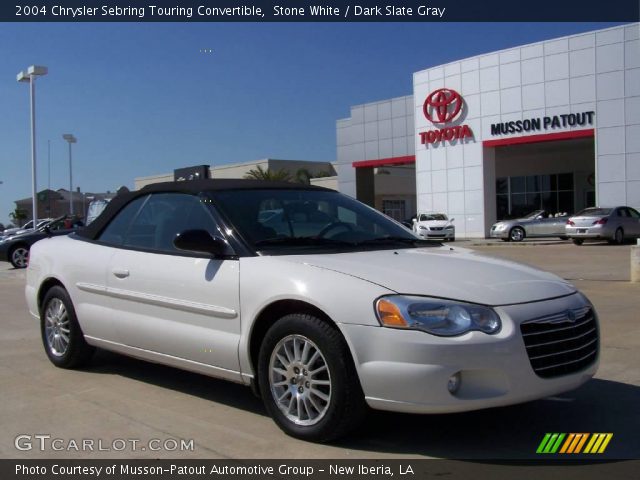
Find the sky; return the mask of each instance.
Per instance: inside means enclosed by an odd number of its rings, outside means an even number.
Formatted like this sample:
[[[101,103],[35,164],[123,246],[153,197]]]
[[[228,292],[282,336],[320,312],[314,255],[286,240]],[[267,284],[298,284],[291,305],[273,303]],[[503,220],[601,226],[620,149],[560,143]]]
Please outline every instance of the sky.
[[[336,157],[335,120],[349,117],[351,106],[412,93],[412,72],[492,51],[615,25],[610,23],[439,23],[408,23],[100,23],[0,24],[0,222],[6,224],[17,200],[31,196],[29,87],[16,81],[16,74],[30,65],[47,65],[50,74],[36,80],[37,191],[49,188],[69,188],[68,147],[61,134],[73,133],[79,141],[73,145],[73,186],[89,192],[114,191],[122,185],[132,188],[136,177],[172,172],[174,168],[202,164],[215,165],[269,158],[334,161]]]

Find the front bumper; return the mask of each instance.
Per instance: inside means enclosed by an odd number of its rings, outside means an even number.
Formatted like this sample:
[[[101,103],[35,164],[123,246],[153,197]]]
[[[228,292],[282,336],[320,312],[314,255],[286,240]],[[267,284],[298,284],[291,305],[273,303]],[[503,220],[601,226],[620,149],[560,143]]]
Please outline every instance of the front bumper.
[[[0,243],[0,261],[8,262],[10,260],[9,257],[9,247],[10,246],[5,243]]]
[[[509,237],[509,231],[508,229],[500,230],[492,228],[489,236],[492,238],[497,238],[504,239]]]
[[[455,230],[442,230],[438,231],[422,230],[418,230],[418,234],[421,238],[426,239],[451,239],[455,238]]]
[[[533,400],[575,389],[593,376],[597,370],[598,359],[578,372],[551,378],[542,378],[533,371],[520,330],[520,322],[590,305],[580,293],[558,299],[496,308],[502,320],[502,330],[494,336],[475,331],[459,337],[438,337],[417,331],[345,324],[341,325],[352,350],[367,403],[375,409],[417,413],[444,413],[466,411],[514,404]],[[460,387],[455,393],[450,393],[447,386],[450,378],[457,372],[460,376]]]

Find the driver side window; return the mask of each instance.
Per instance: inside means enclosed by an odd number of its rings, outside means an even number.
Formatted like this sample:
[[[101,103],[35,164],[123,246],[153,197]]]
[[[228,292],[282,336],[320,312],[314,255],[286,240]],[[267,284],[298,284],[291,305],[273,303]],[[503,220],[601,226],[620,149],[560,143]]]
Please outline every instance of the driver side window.
[[[135,200],[125,207],[107,227],[98,240],[117,246],[121,246],[140,250],[172,253],[181,252],[173,244],[176,235],[186,230],[199,229],[208,231],[212,235],[219,234],[217,225],[207,208],[202,203],[198,197],[192,195],[177,193],[159,193]]]

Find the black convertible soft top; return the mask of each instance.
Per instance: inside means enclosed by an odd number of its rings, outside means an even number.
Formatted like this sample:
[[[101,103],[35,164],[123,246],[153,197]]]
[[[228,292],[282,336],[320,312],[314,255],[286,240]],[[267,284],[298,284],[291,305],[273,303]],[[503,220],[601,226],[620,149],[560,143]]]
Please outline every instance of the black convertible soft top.
[[[333,191],[325,188],[298,183],[260,180],[238,179],[204,179],[200,180],[156,183],[145,186],[140,190],[125,193],[118,195],[112,199],[101,214],[89,225],[75,234],[81,237],[94,240],[118,212],[127,204],[134,199],[151,193],[174,192],[196,194],[209,191],[244,190],[284,189],[289,190],[310,190]]]

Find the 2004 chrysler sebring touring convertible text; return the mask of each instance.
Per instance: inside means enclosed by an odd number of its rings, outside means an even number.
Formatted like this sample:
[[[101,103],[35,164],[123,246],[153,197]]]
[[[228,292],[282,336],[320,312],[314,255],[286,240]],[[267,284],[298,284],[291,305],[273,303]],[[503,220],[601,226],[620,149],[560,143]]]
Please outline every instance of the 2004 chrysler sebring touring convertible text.
[[[421,413],[457,412],[524,402],[576,388],[596,373],[599,344],[597,316],[590,302],[570,284],[553,275],[514,263],[488,258],[420,239],[406,228],[366,205],[332,190],[296,184],[243,180],[201,180],[153,185],[115,198],[90,226],[72,235],[41,240],[32,246],[27,273],[26,297],[31,314],[40,319],[43,344],[50,361],[61,368],[74,368],[88,361],[96,347],[254,386],[272,418],[287,434],[307,440],[328,441],[344,434],[360,422],[369,406],[377,409]]]

